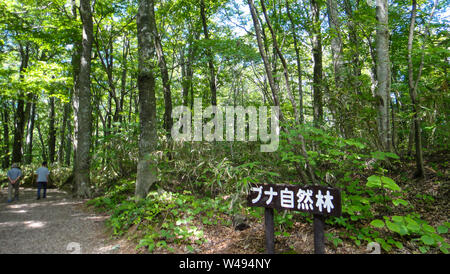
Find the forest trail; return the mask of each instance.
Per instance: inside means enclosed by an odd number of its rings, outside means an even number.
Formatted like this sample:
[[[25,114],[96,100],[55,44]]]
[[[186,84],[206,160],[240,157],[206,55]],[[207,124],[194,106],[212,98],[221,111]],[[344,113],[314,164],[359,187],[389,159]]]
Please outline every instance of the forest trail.
[[[36,189],[20,188],[19,200],[6,204],[7,189],[0,190],[0,254],[34,253],[45,254],[69,254],[73,253],[92,254],[105,254],[118,253],[120,245],[111,241],[105,232],[104,223],[108,216],[95,214],[82,209],[84,200],[74,199],[65,192],[55,189],[47,189],[47,199],[36,200]]]

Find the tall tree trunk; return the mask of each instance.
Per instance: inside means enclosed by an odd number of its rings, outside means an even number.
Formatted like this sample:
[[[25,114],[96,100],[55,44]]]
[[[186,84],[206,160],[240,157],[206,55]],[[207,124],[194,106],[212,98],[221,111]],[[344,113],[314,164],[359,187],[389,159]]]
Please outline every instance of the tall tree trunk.
[[[36,104],[35,102],[32,102],[31,111],[30,117],[29,117],[27,133],[26,141],[27,153],[25,158],[25,162],[26,164],[30,164],[32,163],[33,153],[33,136],[35,120],[35,116]]]
[[[376,94],[377,120],[379,140],[383,151],[391,151],[391,134],[389,118],[390,98],[390,85],[391,77],[389,51],[389,40],[388,17],[388,0],[377,0],[376,15],[377,19],[376,42],[376,67],[377,83]]]
[[[279,96],[278,93],[279,93],[274,80],[272,69],[269,62],[263,42],[261,35],[261,28],[258,17],[256,9],[253,0],[247,0],[250,10],[255,30],[256,37],[259,51],[261,56],[263,60],[264,65],[270,88],[272,92],[273,100],[275,106],[280,106]],[[281,111],[280,114],[281,116]]]
[[[295,25],[290,10],[289,0],[286,0],[286,6],[287,14],[291,24],[290,23],[291,34],[293,38],[295,52],[296,54],[297,73],[298,81],[299,105],[299,109],[300,123],[302,123],[302,125],[304,121],[303,106],[303,94],[302,73],[302,69],[301,65],[300,52],[298,44],[297,37],[295,30]]]
[[[71,119],[68,119],[67,122],[67,130],[66,141],[65,154],[65,158],[64,162],[65,166],[70,166],[71,162],[71,154],[73,146],[72,145],[74,141],[73,127],[72,126]]]
[[[182,48],[180,53],[181,73],[181,79],[183,104],[184,106],[188,106],[188,105],[189,83],[187,79],[187,64],[185,60],[185,48]]]
[[[10,163],[9,161],[10,157],[9,152],[10,154],[9,128],[9,108],[6,103],[5,103],[3,107],[2,106],[3,110],[1,114],[2,115],[3,133],[3,145],[4,147],[2,152],[3,154],[2,168],[6,169],[7,168],[9,167]]]
[[[322,96],[323,98],[322,85],[322,39],[320,25],[320,3],[316,0],[311,0],[310,4],[311,6],[312,28],[312,50],[314,63],[313,72],[313,117],[315,126],[320,126],[323,121],[323,107]]]
[[[213,54],[209,44],[206,50],[206,51],[208,59],[208,64],[210,75],[210,81],[209,79],[210,84],[211,100],[211,105],[217,105],[216,84],[216,80]],[[205,9],[205,5],[204,0],[200,0],[200,8],[202,23],[205,39],[208,43],[209,37],[209,33],[207,25],[207,21]]]
[[[64,103],[63,106],[63,111],[62,126],[60,132],[60,144],[58,154],[58,161],[60,165],[63,165],[64,163],[66,146],[67,136],[70,136],[71,131],[67,130],[67,134],[66,135],[66,130],[67,128],[68,130],[70,121],[69,122],[70,109],[72,98],[72,93],[73,92],[69,91],[70,102],[68,103]]]
[[[151,20],[150,24],[154,39],[156,52],[158,60],[158,64],[160,69],[163,84],[164,98],[165,105],[164,120],[163,126],[165,129],[167,134],[167,138],[171,139],[170,138],[171,134],[171,130],[173,122],[171,117],[172,113],[172,103],[170,85],[169,75],[161,41],[157,28],[154,10],[154,4],[151,0],[150,16]]]
[[[423,67],[424,57],[424,51],[425,41],[423,44],[421,50],[421,59],[417,75],[415,81],[414,78],[412,55],[416,14],[417,0],[412,0],[412,5],[410,26],[409,30],[408,45],[408,78],[409,92],[412,103],[414,131],[415,147],[416,151],[415,155],[416,163],[416,168],[415,177],[424,178],[425,176],[423,157],[421,131],[419,113],[418,113],[420,109],[419,104],[417,91]],[[437,4],[437,0],[435,0],[433,8],[430,17],[430,22],[432,18]],[[428,35],[428,30],[429,22],[427,26],[426,25],[425,35]]]
[[[36,126],[38,133],[39,140],[41,144],[42,150],[42,159],[43,161],[47,161],[48,160],[47,158],[46,147],[43,138],[40,126],[40,122],[38,121],[36,125]]]
[[[349,31],[349,40],[350,40],[352,56],[353,56],[352,61],[353,71],[352,84],[357,93],[357,94],[361,94],[360,85],[361,87],[360,78],[361,74],[361,70],[359,54],[359,41],[355,22],[354,21],[353,11],[350,0],[344,0],[344,9],[347,16],[348,17],[347,24]]]
[[[121,93],[120,110],[123,111],[124,107],[125,97],[127,92],[126,91],[127,75],[128,69],[128,65],[127,60],[129,52],[130,42],[126,35],[128,34],[124,34],[123,41],[124,39],[123,46],[123,52],[122,57],[123,57],[121,81]],[[131,104],[132,99],[130,100],[130,106]],[[131,94],[131,89],[130,92]]]
[[[155,83],[152,60],[155,52],[153,36],[151,30],[151,14],[151,9],[153,0],[139,0],[137,19],[138,53],[138,79],[139,101],[140,132],[139,145],[139,156],[137,170],[135,197],[138,199],[146,198],[150,187],[157,179],[156,162],[152,154],[156,148],[157,142],[156,119],[156,108]]]
[[[25,102],[24,98],[19,98],[17,104],[14,120],[14,134],[12,156],[12,162],[17,163],[22,162],[23,154],[23,143],[25,127],[27,119],[26,111],[25,106],[26,102]],[[29,61],[29,45],[26,41],[25,49],[19,42],[19,49],[21,58],[20,73],[20,79],[23,79],[23,72],[27,69]],[[25,97],[25,96],[22,90],[19,95]]]
[[[343,86],[343,59],[342,61],[343,49],[342,40],[340,28],[340,21],[338,15],[337,5],[336,0],[327,0],[327,9],[329,26],[332,33],[331,44],[332,59],[334,71],[334,75],[336,88],[341,89]]]
[[[49,102],[50,107],[49,122],[49,134],[48,138],[49,154],[49,162],[51,163],[55,163],[56,141],[55,118],[55,97],[51,96],[50,95]]]
[[[74,97],[75,129],[75,143],[74,147],[75,151],[74,172],[75,196],[82,198],[91,197],[90,184],[90,153],[91,141],[92,119],[91,94],[90,85],[91,57],[93,38],[93,25],[91,7],[91,0],[80,0],[80,12],[83,28],[81,60],[79,70],[77,88]]]

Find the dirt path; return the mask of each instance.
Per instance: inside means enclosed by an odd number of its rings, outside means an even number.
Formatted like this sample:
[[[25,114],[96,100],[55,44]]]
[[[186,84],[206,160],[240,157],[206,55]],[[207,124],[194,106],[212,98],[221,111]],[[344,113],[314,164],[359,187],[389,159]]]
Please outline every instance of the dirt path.
[[[112,240],[106,235],[104,223],[107,217],[90,213],[83,209],[83,200],[73,199],[64,192],[53,189],[47,190],[47,199],[36,200],[36,190],[20,188],[20,200],[10,203],[6,203],[7,197],[7,189],[0,190],[0,254],[7,253],[42,253],[46,254],[63,253],[79,253],[88,254],[92,253],[101,254],[119,253],[120,245]]]

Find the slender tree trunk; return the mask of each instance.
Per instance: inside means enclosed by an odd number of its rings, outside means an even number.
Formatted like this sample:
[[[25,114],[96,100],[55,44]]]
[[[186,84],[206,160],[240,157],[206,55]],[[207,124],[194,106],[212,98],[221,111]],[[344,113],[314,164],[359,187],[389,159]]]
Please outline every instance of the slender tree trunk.
[[[356,27],[354,21],[353,11],[350,0],[344,0],[344,6],[345,12],[348,17],[347,24],[349,31],[349,37],[352,55],[353,56],[352,61],[353,71],[352,84],[358,94],[361,94],[360,85],[361,87],[360,78],[361,74],[361,70],[359,54],[359,41],[357,32]]]
[[[312,50],[314,63],[313,72],[313,112],[314,124],[316,127],[321,125],[323,121],[323,107],[322,76],[322,39],[320,27],[320,3],[316,0],[311,0],[311,5],[312,29]]]
[[[167,138],[170,139],[172,125],[173,123],[171,115],[172,115],[172,103],[170,85],[169,75],[161,41],[157,28],[154,10],[154,4],[151,0],[150,16],[151,20],[150,24],[152,33],[154,38],[156,52],[158,60],[158,64],[160,69],[163,84],[164,98],[165,105],[164,120],[163,126],[165,129],[167,134]]]
[[[188,105],[189,83],[187,79],[187,64],[185,61],[185,48],[183,48],[180,53],[181,73],[181,78],[182,84],[181,82],[182,88],[182,92],[183,104],[184,106],[188,106]]]
[[[334,70],[335,82],[336,88],[341,89],[343,86],[343,77],[344,79],[343,70],[343,59],[342,61],[343,49],[340,26],[340,21],[338,15],[337,5],[336,0],[327,0],[327,9],[329,25],[330,29],[332,33],[331,46],[333,66]]]
[[[297,72],[298,78],[298,82],[299,104],[299,109],[300,123],[302,123],[302,125],[304,121],[303,106],[303,97],[302,76],[302,69],[301,64],[300,53],[297,38],[297,36],[295,32],[295,25],[290,11],[289,0],[286,0],[286,4],[287,14],[291,24],[290,25],[291,32],[293,39],[296,56]]]
[[[42,150],[42,159],[43,161],[47,161],[48,160],[47,157],[46,148],[41,131],[40,124],[41,123],[37,122],[36,126],[38,133],[39,140],[41,144]]]
[[[68,119],[67,122],[67,130],[66,141],[65,154],[65,158],[64,162],[65,166],[70,166],[71,162],[71,156],[72,148],[73,148],[72,144],[74,141],[73,129],[72,124],[70,119]]]
[[[9,108],[5,102],[2,113],[1,113],[3,121],[2,120],[3,128],[3,146],[4,144],[3,155],[2,168],[6,169],[10,166],[10,162],[9,161],[10,157],[9,155],[10,151],[9,130]]]
[[[91,7],[91,0],[80,0],[80,12],[83,28],[81,60],[79,70],[77,88],[74,97],[75,127],[75,144],[74,146],[75,152],[74,171],[75,197],[85,198],[91,196],[90,185],[90,153],[91,141],[92,119],[91,94],[90,85],[91,57],[93,38],[93,25]]]
[[[377,77],[376,100],[377,110],[378,116],[377,120],[379,139],[383,151],[391,151],[391,134],[389,118],[390,98],[390,84],[391,78],[389,52],[389,40],[388,17],[388,0],[377,0],[376,14],[378,23],[377,22],[376,39],[376,73]]]
[[[420,110],[417,91],[423,67],[424,55],[424,43],[421,50],[422,51],[421,60],[419,67],[417,76],[414,81],[414,77],[412,55],[416,14],[417,0],[412,0],[412,5],[410,26],[409,30],[408,45],[408,78],[409,92],[412,103],[413,117],[414,131],[415,147],[416,151],[415,155],[416,163],[416,168],[415,177],[424,178],[425,176],[423,157],[423,153],[420,122],[419,113]],[[434,13],[435,8],[437,4],[437,0],[435,0],[433,8],[430,17],[430,21]],[[425,35],[429,34],[428,33],[428,26],[427,24]]]
[[[151,186],[157,179],[156,161],[152,156],[157,144],[156,119],[156,110],[155,81],[153,71],[154,69],[152,61],[155,50],[154,45],[154,38],[151,31],[151,15],[151,9],[153,0],[139,0],[137,19],[138,53],[138,79],[139,101],[140,132],[139,145],[139,158],[138,162],[135,195],[138,200],[146,197]]]
[[[247,0],[250,10],[255,30],[256,37],[259,50],[261,56],[263,60],[264,65],[270,88],[271,88],[273,99],[275,106],[279,106],[280,104],[278,93],[279,93],[274,80],[272,69],[269,62],[263,42],[261,35],[261,28],[258,17],[257,12],[253,0]],[[281,116],[281,111],[280,114]]]
[[[126,34],[125,34],[123,38],[124,39],[123,46],[123,52],[122,57],[123,57],[121,81],[121,94],[120,111],[123,111],[126,93],[127,74],[128,72],[128,64],[127,60],[129,52],[130,42],[128,38],[127,39]],[[131,100],[130,100],[130,106],[131,104]],[[131,89],[130,92],[131,94]]]
[[[71,132],[68,130],[70,121],[69,120],[71,101],[72,93],[71,91],[69,92],[70,102],[68,103],[64,103],[63,106],[63,111],[62,126],[60,132],[60,144],[58,154],[58,162],[62,165],[64,164],[66,145],[67,140],[67,136],[70,136]],[[67,132],[66,134],[66,130],[67,128]]]
[[[214,59],[212,51],[209,45],[208,46],[206,51],[208,58],[208,65],[210,73],[210,81],[209,79],[210,84],[211,100],[211,105],[215,106],[217,103],[216,87],[216,83],[215,78],[216,80],[214,64]],[[206,17],[205,6],[204,0],[200,0],[200,8],[202,23],[205,40],[208,41],[209,39],[209,33],[207,25],[207,21]]]
[[[50,107],[49,122],[49,134],[48,138],[49,156],[49,162],[51,163],[55,163],[56,141],[55,118],[55,97],[51,96],[50,95],[49,102]]]
[[[25,158],[25,162],[26,164],[30,164],[32,163],[33,153],[33,134],[34,130],[35,118],[36,103],[32,101],[31,112],[30,117],[28,123],[27,135],[26,139],[27,153]]]

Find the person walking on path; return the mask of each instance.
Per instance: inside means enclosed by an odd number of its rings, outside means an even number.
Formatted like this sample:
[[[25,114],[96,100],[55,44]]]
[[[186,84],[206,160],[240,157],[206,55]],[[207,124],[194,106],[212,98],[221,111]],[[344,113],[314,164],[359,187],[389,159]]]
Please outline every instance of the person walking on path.
[[[14,200],[19,200],[19,190],[20,180],[22,176],[22,172],[17,163],[13,163],[11,169],[7,172],[8,182],[9,180],[8,189],[8,203],[12,202],[13,200],[13,190],[14,192]]]
[[[43,189],[43,198],[46,198],[47,185],[48,181],[48,177],[50,173],[47,167],[47,163],[45,160],[42,164],[42,166],[37,169],[36,172],[38,189],[37,192],[37,200],[41,199],[40,198],[40,194],[42,187]]]

